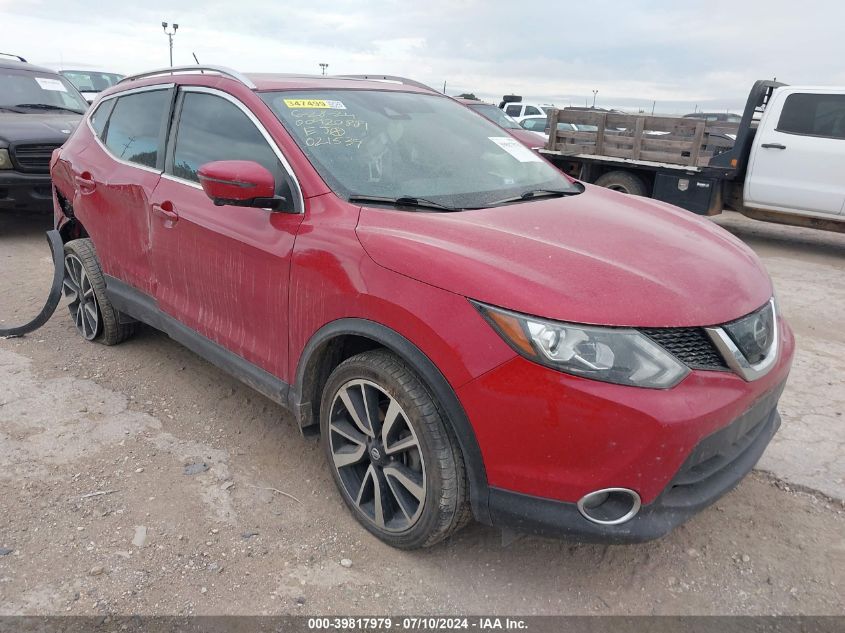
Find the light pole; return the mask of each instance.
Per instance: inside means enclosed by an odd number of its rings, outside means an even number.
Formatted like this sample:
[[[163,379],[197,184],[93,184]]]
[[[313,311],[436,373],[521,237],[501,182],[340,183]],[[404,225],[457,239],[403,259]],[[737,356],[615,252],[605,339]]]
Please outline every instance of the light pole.
[[[168,31],[168,23],[163,21],[161,24],[165,34],[168,35],[169,43],[169,50],[170,66],[173,67],[173,37],[178,29],[178,24],[174,23],[172,26],[172,31]]]
[[[596,89],[592,90],[593,96],[593,98],[592,107],[595,108],[596,97],[598,93],[598,91],[599,90]]]
[[[326,74],[326,69],[328,68],[329,64],[327,63],[319,63],[320,68],[321,66],[322,75],[325,76]]]

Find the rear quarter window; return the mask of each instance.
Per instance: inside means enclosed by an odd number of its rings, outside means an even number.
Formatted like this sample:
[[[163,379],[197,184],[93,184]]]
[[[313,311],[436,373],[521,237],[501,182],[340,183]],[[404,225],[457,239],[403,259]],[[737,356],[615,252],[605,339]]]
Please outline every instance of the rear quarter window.
[[[90,118],[91,125],[96,135],[102,140],[104,138],[105,126],[117,100],[113,99],[109,99],[109,100],[102,102],[92,114]]]

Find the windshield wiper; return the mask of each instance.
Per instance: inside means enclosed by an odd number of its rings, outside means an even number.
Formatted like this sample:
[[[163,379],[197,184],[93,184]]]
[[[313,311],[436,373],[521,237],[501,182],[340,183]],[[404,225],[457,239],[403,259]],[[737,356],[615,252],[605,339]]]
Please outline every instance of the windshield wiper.
[[[582,192],[584,188],[576,187],[571,190],[539,189],[528,190],[517,196],[492,202],[488,206],[494,206],[508,203],[526,201],[541,197],[560,197],[578,194]]]
[[[352,194],[347,200],[352,203],[378,203],[438,210],[445,211],[457,211],[458,208],[445,205],[423,198],[412,196],[402,196],[395,198]]]
[[[50,104],[39,104],[34,103],[30,104],[17,104],[13,107],[20,108],[43,109],[57,110],[71,112],[78,114],[82,114],[85,112],[78,110],[74,109]]]

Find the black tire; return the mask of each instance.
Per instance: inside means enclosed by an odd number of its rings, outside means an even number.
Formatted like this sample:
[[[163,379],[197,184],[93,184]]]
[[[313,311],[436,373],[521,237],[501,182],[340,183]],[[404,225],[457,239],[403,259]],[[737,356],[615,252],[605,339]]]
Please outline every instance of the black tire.
[[[132,322],[121,322],[121,313],[112,306],[105,292],[105,280],[92,242],[88,237],[67,242],[64,247],[66,275],[64,285],[65,297],[72,295],[69,280],[71,276],[69,271],[70,261],[81,262],[93,293],[93,301],[98,317],[94,330],[93,337],[85,334],[78,323],[73,300],[69,306],[71,316],[79,331],[88,340],[108,345],[115,345],[125,340],[134,333],[136,324]]]
[[[468,487],[463,460],[458,444],[437,402],[421,380],[407,364],[391,352],[382,349],[365,352],[345,360],[330,374],[322,395],[320,414],[321,440],[330,470],[343,499],[352,514],[367,530],[389,545],[403,549],[414,549],[434,545],[468,523],[471,517],[468,499]],[[386,509],[393,501],[394,518],[398,517],[398,529],[389,529],[388,521],[383,528],[351,496],[349,482],[349,469],[372,469],[376,473],[378,464],[374,462],[369,447],[363,450],[364,457],[354,465],[337,467],[334,456],[342,452],[332,445],[339,438],[343,443],[347,438],[337,433],[337,424],[348,410],[341,402],[341,390],[358,388],[357,382],[367,383],[370,390],[381,398],[374,411],[397,404],[401,409],[407,428],[404,435],[395,442],[396,446],[409,441],[408,430],[417,444],[409,452],[419,451],[424,492],[417,492],[425,500],[416,505],[416,519],[405,528],[402,524],[411,519],[408,512],[402,513],[398,499],[396,479],[387,480],[385,476],[394,463],[389,461],[382,472],[381,488],[387,496],[380,496]],[[382,448],[382,458],[388,458],[388,440],[382,432],[385,428],[386,412],[382,410],[376,417],[373,436],[363,438]],[[361,475],[362,482],[358,495],[360,500],[366,485],[366,475]],[[391,455],[389,459],[408,459],[407,454]],[[368,396],[364,394],[363,401],[366,409]],[[385,509],[381,518],[386,518],[389,511]],[[345,448],[356,446],[350,443]],[[372,408],[372,394],[369,399]]]
[[[647,196],[647,190],[645,182],[639,177],[627,171],[612,171],[604,174],[595,181],[596,185],[600,186],[631,195],[642,196]]]

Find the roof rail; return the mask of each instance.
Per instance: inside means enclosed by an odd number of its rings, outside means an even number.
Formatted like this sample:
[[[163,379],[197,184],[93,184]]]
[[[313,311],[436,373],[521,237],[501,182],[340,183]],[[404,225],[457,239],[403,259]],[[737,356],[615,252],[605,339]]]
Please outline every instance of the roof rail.
[[[223,76],[231,78],[241,83],[251,90],[255,90],[257,87],[247,76],[235,70],[230,69],[226,67],[213,65],[187,65],[185,66],[177,66],[158,69],[128,76],[124,78],[118,83],[122,83],[155,76],[182,73],[202,72],[206,71],[216,73]]]
[[[416,87],[434,92],[439,92],[426,84],[404,77],[391,75],[336,75],[340,78],[345,78],[366,80],[383,81],[395,82]]]
[[[22,62],[27,63],[27,60],[21,56],[20,55],[4,53],[0,53],[0,56],[11,57],[9,58],[14,58]]]

